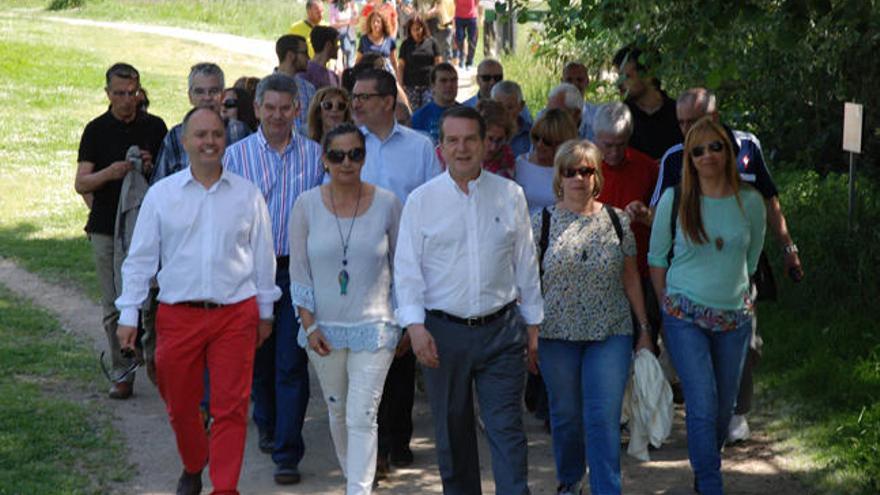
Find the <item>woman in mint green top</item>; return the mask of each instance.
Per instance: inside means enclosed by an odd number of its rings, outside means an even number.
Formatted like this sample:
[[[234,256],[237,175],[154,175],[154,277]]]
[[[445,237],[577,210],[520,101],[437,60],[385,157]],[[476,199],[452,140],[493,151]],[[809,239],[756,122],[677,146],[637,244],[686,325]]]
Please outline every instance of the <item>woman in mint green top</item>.
[[[741,183],[737,173],[732,144],[721,126],[708,117],[694,124],[687,134],[684,146],[684,160],[680,190],[667,189],[656,207],[648,257],[652,279],[663,313],[664,338],[672,361],[680,377],[686,402],[686,417],[689,457],[695,476],[695,489],[703,495],[723,494],[720,455],[734,407],[750,336],[753,307],[749,292],[749,275],[755,272],[765,235],[766,214],[762,196],[750,186]],[[676,221],[673,235],[672,218]]]

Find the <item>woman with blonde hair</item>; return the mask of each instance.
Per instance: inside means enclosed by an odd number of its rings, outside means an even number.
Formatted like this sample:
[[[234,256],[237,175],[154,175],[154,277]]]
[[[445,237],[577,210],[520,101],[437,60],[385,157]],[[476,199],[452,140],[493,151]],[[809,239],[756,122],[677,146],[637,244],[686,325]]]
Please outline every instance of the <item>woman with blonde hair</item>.
[[[648,258],[652,280],[663,315],[664,338],[671,359],[680,378],[686,400],[686,418],[689,458],[695,477],[695,490],[704,495],[723,494],[720,451],[726,438],[737,395],[742,369],[750,338],[754,304],[750,294],[749,276],[755,272],[764,240],[766,221],[765,205],[761,196],[756,190],[740,181],[732,145],[723,127],[707,116],[694,124],[685,138],[682,186],[666,190],[657,205]]]
[[[320,144],[325,134],[342,123],[352,123],[349,92],[342,88],[330,87],[324,87],[317,91],[310,104],[307,116],[308,137]]]
[[[515,165],[515,181],[523,187],[528,204],[530,213],[534,213],[542,208],[553,204],[555,200],[553,193],[552,184],[554,173],[554,157],[559,146],[564,142],[578,137],[577,125],[567,111],[560,109],[552,109],[545,112],[532,126],[530,135],[532,144],[532,151],[517,157]]]
[[[640,329],[636,350],[651,346],[641,284],[636,262],[636,246],[629,219],[623,211],[597,201],[603,182],[601,170],[602,154],[594,144],[585,140],[570,140],[560,146],[555,155],[552,188],[556,203],[532,215],[533,234],[537,241],[545,310],[538,347],[539,367],[547,389],[559,494],[580,494],[579,484],[589,464],[590,493],[621,494],[620,447],[620,419],[623,395],[630,368],[634,337],[630,308],[638,320]]]

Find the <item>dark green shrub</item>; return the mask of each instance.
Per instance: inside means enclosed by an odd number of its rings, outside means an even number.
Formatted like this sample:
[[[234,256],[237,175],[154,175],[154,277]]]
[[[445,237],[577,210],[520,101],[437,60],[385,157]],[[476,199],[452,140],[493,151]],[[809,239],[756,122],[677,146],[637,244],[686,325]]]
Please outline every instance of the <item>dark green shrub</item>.
[[[48,6],[46,10],[55,11],[70,9],[84,6],[85,0],[51,0]]]

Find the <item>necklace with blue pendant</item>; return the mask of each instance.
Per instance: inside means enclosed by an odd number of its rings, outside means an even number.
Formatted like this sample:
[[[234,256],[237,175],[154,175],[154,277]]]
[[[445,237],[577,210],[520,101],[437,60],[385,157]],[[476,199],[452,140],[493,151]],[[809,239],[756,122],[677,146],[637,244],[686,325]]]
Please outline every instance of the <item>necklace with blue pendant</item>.
[[[336,207],[332,184],[329,188],[331,204],[339,235],[342,246],[342,267],[337,277],[340,288],[340,295],[347,296],[348,287],[350,280],[350,276],[347,267],[348,264],[347,255],[350,239],[358,213],[361,196],[362,182],[358,189],[358,193],[355,208],[348,231],[347,235],[343,236],[343,234]]]

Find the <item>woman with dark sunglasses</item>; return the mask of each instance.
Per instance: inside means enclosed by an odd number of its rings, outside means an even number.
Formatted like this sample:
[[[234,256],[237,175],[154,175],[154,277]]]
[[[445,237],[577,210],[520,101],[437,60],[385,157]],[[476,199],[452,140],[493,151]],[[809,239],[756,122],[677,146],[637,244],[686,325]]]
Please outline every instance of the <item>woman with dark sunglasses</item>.
[[[346,494],[371,494],[375,474],[377,453],[377,414],[384,384],[401,332],[394,319],[391,301],[391,275],[393,255],[402,206],[393,193],[362,181],[360,177],[365,158],[365,137],[354,124],[344,124],[329,131],[324,137],[322,159],[330,179],[329,183],[301,194],[292,211],[290,223],[290,269],[292,301],[300,318],[299,345],[305,348],[317,374],[328,408],[331,435],[346,482]]]
[[[344,123],[352,123],[349,94],[344,88],[326,87],[318,90],[312,100],[308,110],[307,119],[308,137],[320,144],[324,135],[332,129]]]
[[[517,156],[515,166],[515,181],[523,187],[531,215],[556,202],[552,189],[554,157],[560,144],[567,141],[578,137],[577,125],[567,111],[559,109],[552,109],[545,112],[533,125],[530,134],[533,149],[528,153]]]
[[[570,140],[558,147],[554,162],[552,188],[556,203],[532,215],[533,231],[538,247],[545,311],[538,347],[539,367],[548,392],[550,420],[559,494],[580,494],[580,483],[589,464],[590,494],[621,494],[620,445],[620,421],[622,401],[631,363],[633,332],[630,308],[639,322],[647,321],[636,258],[636,246],[629,219],[623,211],[597,201],[603,185],[602,154],[594,144],[585,140]],[[651,344],[650,340],[640,338],[637,349]]]
[[[750,292],[749,276],[755,272],[764,240],[766,221],[765,207],[761,195],[750,186],[740,181],[732,145],[723,127],[707,117],[694,124],[685,137],[681,188],[667,188],[657,205],[648,256],[652,281],[663,313],[664,338],[672,362],[680,378],[686,400],[686,419],[689,459],[695,475],[695,490],[704,495],[723,494],[720,452],[726,438],[738,391],[741,374],[752,330],[753,302]]]

